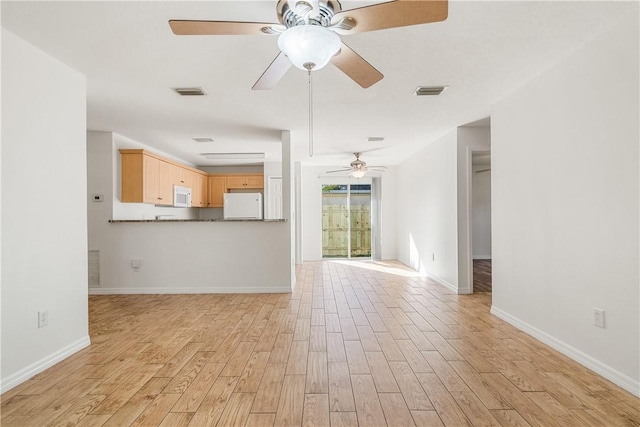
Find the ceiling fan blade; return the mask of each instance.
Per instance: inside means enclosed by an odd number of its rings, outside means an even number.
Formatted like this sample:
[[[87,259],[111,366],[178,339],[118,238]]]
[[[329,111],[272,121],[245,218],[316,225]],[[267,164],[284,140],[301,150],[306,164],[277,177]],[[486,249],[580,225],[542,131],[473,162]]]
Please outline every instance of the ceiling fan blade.
[[[276,34],[278,31],[270,32],[267,30],[273,28],[277,29],[284,26],[274,23],[241,22],[223,21],[176,20],[170,20],[169,24],[174,34],[179,35],[257,35]]]
[[[353,34],[370,31],[442,21],[446,19],[448,15],[448,0],[397,0],[395,1],[357,8],[343,11],[335,14],[332,22],[336,23],[349,18],[355,20],[355,26],[349,30],[341,29],[337,28],[336,31],[342,34]]]
[[[280,52],[279,54],[272,62],[256,82],[252,88],[254,90],[264,90],[273,88],[283,77],[292,65],[290,61],[284,53]]]
[[[346,169],[335,170],[329,171],[324,172],[326,173],[332,173],[345,172],[352,171],[352,169],[350,168],[346,168]]]
[[[385,76],[344,43],[342,43],[341,49],[336,55],[332,57],[331,62],[343,72],[363,88],[367,88],[381,80]]]
[[[382,166],[372,166],[368,167],[368,171],[369,170],[386,171],[387,169],[386,167]]]

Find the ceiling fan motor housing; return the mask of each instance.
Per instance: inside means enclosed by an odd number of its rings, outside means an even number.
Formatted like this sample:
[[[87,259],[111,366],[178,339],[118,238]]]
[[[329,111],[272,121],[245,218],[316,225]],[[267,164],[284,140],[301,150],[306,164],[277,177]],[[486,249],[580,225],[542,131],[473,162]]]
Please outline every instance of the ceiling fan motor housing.
[[[303,1],[292,2],[288,0],[280,0],[277,6],[277,13],[279,22],[287,28],[303,25],[319,25],[325,27],[330,27],[334,14],[342,10],[339,2],[335,0],[323,1],[318,1],[318,6],[319,14],[315,16],[310,15],[313,11],[313,7],[310,3]],[[293,2],[294,8],[290,7]]]

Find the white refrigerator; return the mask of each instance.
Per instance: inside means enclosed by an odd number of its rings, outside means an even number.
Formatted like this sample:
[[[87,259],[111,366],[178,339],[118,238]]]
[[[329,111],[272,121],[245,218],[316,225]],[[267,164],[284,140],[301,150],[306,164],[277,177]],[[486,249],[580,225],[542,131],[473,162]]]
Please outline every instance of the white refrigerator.
[[[263,210],[262,193],[224,193],[223,209],[224,219],[229,220],[259,220],[263,219]]]

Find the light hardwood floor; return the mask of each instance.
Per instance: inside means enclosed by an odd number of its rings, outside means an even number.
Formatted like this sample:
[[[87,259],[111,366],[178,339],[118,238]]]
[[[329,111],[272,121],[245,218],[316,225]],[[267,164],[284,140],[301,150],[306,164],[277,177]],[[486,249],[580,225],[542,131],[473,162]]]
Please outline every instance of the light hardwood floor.
[[[298,286],[292,294],[164,295],[92,296],[89,301],[91,346],[2,395],[2,426],[158,426],[290,426],[368,426],[463,426],[467,425],[490,426],[617,426],[640,425],[639,399],[489,314],[490,294],[458,296],[433,282],[416,276],[398,264],[366,262],[332,262],[305,263],[298,271]]]

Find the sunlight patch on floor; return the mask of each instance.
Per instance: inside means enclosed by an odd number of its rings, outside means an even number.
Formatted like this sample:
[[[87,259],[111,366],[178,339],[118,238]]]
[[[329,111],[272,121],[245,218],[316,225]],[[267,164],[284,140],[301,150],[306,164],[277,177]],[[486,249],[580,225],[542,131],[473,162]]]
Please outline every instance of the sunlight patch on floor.
[[[332,260],[328,262],[342,264],[365,269],[373,271],[395,275],[403,277],[426,277],[426,274],[412,270],[398,262],[373,261],[373,260],[364,261],[348,260]]]

